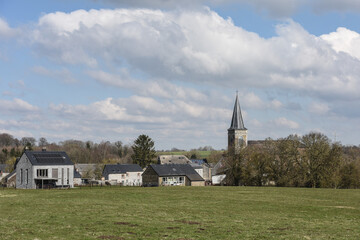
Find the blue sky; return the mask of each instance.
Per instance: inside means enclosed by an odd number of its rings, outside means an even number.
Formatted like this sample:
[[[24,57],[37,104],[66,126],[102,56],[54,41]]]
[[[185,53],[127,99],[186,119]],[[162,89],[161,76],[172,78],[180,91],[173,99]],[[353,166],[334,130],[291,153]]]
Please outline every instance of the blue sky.
[[[19,138],[26,136],[47,138],[50,142],[60,142],[68,139],[89,140],[96,142],[106,140],[130,143],[140,134],[147,134],[154,139],[157,149],[169,149],[173,147],[188,149],[204,146],[212,146],[217,149],[226,148],[227,134],[237,89],[245,123],[249,133],[249,139],[280,138],[294,133],[301,135],[313,131],[319,131],[344,144],[359,145],[360,99],[360,2],[353,0],[338,1],[334,0],[256,0],[233,0],[165,1],[161,0],[147,1],[134,0],[130,1],[101,0],[85,1],[16,1],[0,1],[0,132],[5,132]]]

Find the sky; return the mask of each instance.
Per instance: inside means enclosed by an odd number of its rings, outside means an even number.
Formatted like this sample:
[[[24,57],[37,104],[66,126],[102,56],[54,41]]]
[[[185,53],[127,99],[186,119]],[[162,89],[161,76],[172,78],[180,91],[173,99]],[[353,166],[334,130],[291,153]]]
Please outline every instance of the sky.
[[[0,0],[0,133],[8,133],[18,138],[26,137],[45,138],[50,142],[59,142],[71,139],[96,142],[107,141],[130,144],[142,133],[154,139],[156,150],[166,150],[174,147],[187,150],[204,146],[211,146],[216,149],[227,149],[227,130],[230,125],[237,90],[245,125],[250,140],[277,139],[293,134],[303,135],[313,131],[324,133],[333,141],[339,141],[345,145],[360,145],[360,1],[356,0],[183,0],[154,0],[150,1],[136,0],[60,0],[10,1]]]

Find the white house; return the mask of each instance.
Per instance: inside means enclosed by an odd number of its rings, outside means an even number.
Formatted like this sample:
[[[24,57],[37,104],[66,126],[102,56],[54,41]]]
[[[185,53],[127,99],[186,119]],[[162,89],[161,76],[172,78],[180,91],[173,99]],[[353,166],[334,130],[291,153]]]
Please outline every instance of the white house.
[[[103,173],[103,177],[112,184],[120,184],[124,186],[141,186],[142,184],[142,178],[141,176],[143,172],[143,169],[137,164],[107,164],[104,166]]]
[[[22,155],[16,166],[16,188],[25,189],[37,189],[57,187],[73,187],[74,181],[73,179],[74,175],[74,165],[68,156],[65,152],[49,152],[45,150],[41,151],[25,151]]]

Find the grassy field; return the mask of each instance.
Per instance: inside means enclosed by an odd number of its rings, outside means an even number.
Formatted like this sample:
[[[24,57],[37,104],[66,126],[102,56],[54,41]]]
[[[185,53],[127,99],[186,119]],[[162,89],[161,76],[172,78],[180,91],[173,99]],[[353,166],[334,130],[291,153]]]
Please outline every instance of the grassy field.
[[[359,239],[360,233],[360,190],[354,190],[279,188],[235,187],[161,187],[157,188],[113,187],[87,188],[64,190],[22,190],[0,189],[0,239],[152,239]]]

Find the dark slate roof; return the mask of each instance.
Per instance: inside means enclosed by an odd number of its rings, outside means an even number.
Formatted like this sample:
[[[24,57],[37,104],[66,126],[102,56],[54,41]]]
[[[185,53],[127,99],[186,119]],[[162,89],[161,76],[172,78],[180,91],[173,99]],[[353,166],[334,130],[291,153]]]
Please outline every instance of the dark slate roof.
[[[107,181],[108,179],[108,175],[111,174],[124,174],[128,172],[143,172],[143,169],[137,164],[107,164],[104,166],[103,173],[103,178],[104,176]]]
[[[204,180],[194,169],[191,165],[187,164],[171,164],[159,165],[151,164],[150,167],[152,167],[159,177],[174,176],[187,176],[190,180],[191,181],[204,181]]]
[[[241,110],[238,98],[238,95],[236,95],[236,98],[233,113],[231,124],[229,130],[247,130],[244,125],[243,119],[242,117]]]
[[[76,171],[74,167],[74,178],[81,178],[81,174],[77,171]]]
[[[207,164],[207,160],[205,159],[190,159],[190,160],[193,164],[204,165],[202,164]]]
[[[74,165],[72,161],[70,159],[66,152],[60,151],[25,151],[24,153],[30,161],[32,165]]]

